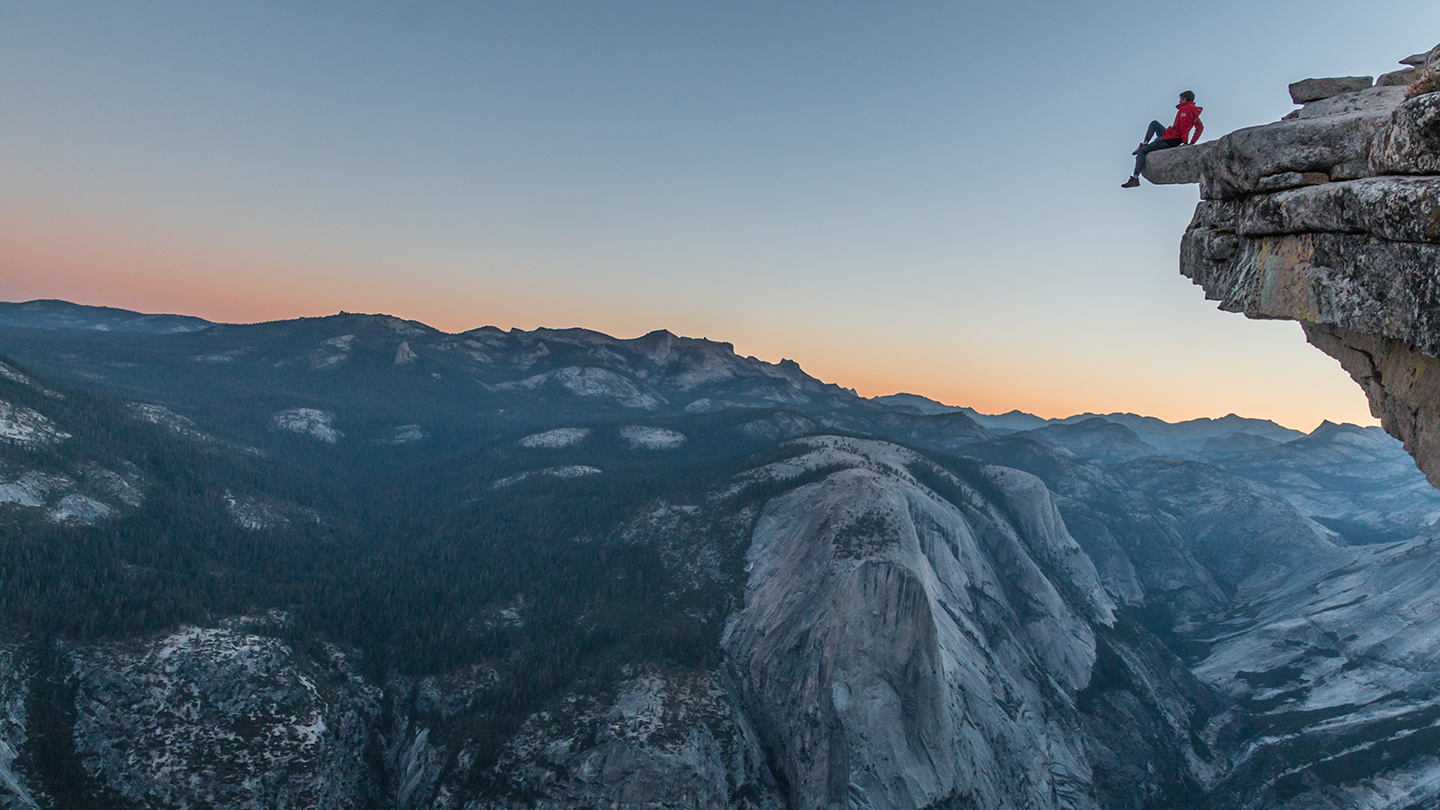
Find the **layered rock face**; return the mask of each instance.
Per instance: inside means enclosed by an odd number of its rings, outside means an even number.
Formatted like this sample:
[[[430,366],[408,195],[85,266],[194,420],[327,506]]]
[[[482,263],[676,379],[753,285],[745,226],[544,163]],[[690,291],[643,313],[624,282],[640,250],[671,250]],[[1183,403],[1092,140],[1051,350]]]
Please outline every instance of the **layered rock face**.
[[[1440,45],[1434,50],[1403,61],[1413,66],[1382,77],[1380,84],[1359,89],[1355,78],[1303,81],[1291,86],[1292,98],[1305,106],[1278,123],[1242,129],[1203,146],[1155,153],[1150,178],[1163,183],[1200,182],[1203,197],[1182,242],[1181,270],[1225,309],[1258,318],[1300,321],[1310,342],[1337,359],[1364,389],[1386,430],[1403,441],[1431,482],[1440,487],[1440,262],[1440,91]]]

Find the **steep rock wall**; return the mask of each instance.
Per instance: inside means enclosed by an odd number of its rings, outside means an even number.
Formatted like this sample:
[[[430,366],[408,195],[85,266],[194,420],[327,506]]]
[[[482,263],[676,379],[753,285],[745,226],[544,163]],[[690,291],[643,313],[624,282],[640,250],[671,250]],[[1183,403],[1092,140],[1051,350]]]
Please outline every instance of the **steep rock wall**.
[[[1095,807],[1091,768],[1072,696],[1088,684],[1096,653],[1095,627],[1113,624],[1113,608],[1089,560],[1068,533],[1043,484],[1023,472],[999,468],[987,470],[1000,504],[970,492],[963,505],[942,501],[913,478],[908,467],[923,463],[915,454],[880,442],[825,437],[809,440],[812,452],[792,463],[815,470],[839,463],[847,468],[771,501],[755,529],[745,607],[731,622],[722,644],[733,659],[747,700],[776,754],[796,808],[863,807]]]
[[[19,752],[28,740],[26,700],[28,696],[28,667],[15,645],[0,644],[0,809],[15,810],[38,807],[32,789],[21,774],[17,773],[16,762]]]
[[[1401,439],[1431,483],[1440,486],[1440,346],[1440,92],[1429,92],[1440,69],[1439,47],[1406,63],[1419,65],[1381,78],[1381,85],[1315,99],[1280,122],[1236,131],[1210,144],[1163,155],[1152,168],[1151,180],[1164,183],[1200,182],[1203,198],[1181,244],[1181,270],[1224,308],[1253,318],[1298,320],[1311,343],[1337,359],[1367,393],[1373,411],[1389,433]],[[1296,102],[1313,96],[1320,85],[1343,89],[1343,83],[1309,80],[1291,86]]]

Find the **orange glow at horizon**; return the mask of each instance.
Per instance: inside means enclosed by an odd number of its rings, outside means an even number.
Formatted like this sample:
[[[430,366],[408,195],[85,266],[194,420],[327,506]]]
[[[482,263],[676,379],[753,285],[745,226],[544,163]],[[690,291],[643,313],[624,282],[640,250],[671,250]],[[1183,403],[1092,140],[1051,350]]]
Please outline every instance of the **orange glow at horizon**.
[[[425,306],[427,296],[410,292],[392,280],[421,275],[335,252],[297,249],[297,245],[253,243],[160,236],[140,230],[131,223],[120,224],[90,220],[83,223],[61,222],[7,210],[0,226],[0,275],[6,300],[57,298],[83,304],[199,316],[216,322],[247,323],[331,315],[341,311],[378,312],[422,320],[443,331],[458,332],[484,325],[463,314],[463,305]],[[393,281],[375,284],[376,277],[387,277]],[[429,320],[407,313],[424,311]]]
[[[341,311],[381,312],[415,320],[451,333],[488,325],[509,328],[582,326],[622,337],[634,337],[657,328],[731,342],[742,355],[754,354],[772,362],[791,357],[816,378],[854,389],[864,397],[907,392],[992,414],[1018,409],[1047,418],[1086,412],[1134,412],[1174,421],[1239,413],[1310,431],[1325,418],[1376,425],[1361,392],[1331,360],[1316,353],[1315,362],[1333,365],[1334,394],[1321,405],[1288,401],[1283,381],[1228,388],[1209,386],[1197,397],[1195,384],[1181,386],[1172,378],[1086,377],[1086,369],[1044,369],[1044,374],[1023,373],[1025,358],[998,354],[991,358],[946,353],[944,346],[906,353],[901,346],[869,346],[847,334],[797,337],[765,324],[724,322],[723,313],[688,318],[663,308],[656,311],[616,308],[580,295],[556,301],[533,283],[517,290],[513,284],[471,284],[463,290],[446,289],[431,276],[369,260],[282,244],[262,244],[233,240],[163,237],[132,225],[95,221],[59,222],[25,210],[0,211],[0,298],[14,301],[47,298],[144,311],[195,315],[216,321],[239,323],[328,315]]]

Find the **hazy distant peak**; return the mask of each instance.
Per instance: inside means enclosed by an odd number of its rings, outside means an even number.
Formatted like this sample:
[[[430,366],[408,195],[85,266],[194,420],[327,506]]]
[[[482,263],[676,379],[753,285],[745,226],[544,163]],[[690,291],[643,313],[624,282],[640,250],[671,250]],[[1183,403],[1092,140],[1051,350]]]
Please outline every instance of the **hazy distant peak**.
[[[95,330],[102,331],[155,333],[159,334],[193,332],[212,326],[212,322],[193,316],[166,314],[148,314],[110,307],[82,305],[56,299],[38,299],[21,303],[0,302],[0,325],[26,328]]]
[[[1028,432],[1031,435],[1069,450],[1078,457],[1089,458],[1112,464],[1121,463],[1148,456],[1158,455],[1159,451],[1126,426],[1100,417],[1092,417],[1079,422],[1063,423],[1053,423]]]
[[[960,407],[947,405],[920,395],[902,392],[890,395],[873,397],[872,401],[889,406],[909,408],[924,414],[938,414],[966,410]]]
[[[1328,420],[1325,420],[1312,431],[1310,435],[1323,435],[1338,432],[1359,432],[1366,429],[1351,423],[1335,423]]]

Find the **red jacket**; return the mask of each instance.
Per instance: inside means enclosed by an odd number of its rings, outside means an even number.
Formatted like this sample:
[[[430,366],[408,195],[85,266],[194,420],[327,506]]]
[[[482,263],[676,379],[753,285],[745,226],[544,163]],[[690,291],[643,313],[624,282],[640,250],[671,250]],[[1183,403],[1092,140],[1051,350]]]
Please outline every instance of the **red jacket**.
[[[1202,108],[1189,101],[1184,101],[1177,105],[1177,113],[1174,124],[1162,134],[1162,139],[1178,139],[1184,142],[1196,143],[1204,129],[1203,123],[1199,120]],[[1190,130],[1194,128],[1194,140],[1190,140]]]

